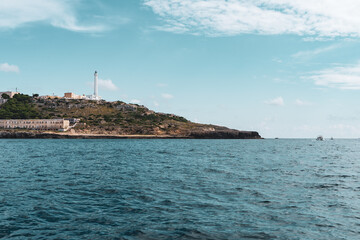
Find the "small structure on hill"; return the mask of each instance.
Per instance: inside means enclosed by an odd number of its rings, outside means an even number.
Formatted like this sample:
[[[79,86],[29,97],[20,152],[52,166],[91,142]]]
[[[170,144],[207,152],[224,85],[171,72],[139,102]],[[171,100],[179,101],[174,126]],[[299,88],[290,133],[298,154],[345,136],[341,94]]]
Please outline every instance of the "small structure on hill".
[[[14,98],[12,97],[16,94],[21,94],[18,92],[7,91],[5,92],[0,92],[0,104],[2,104],[6,103],[7,99],[9,98]],[[4,99],[3,94],[5,94],[9,97],[7,98],[7,97],[5,98]]]
[[[64,98],[69,99],[86,99],[86,96],[84,95],[78,95],[74,93],[70,92],[66,93],[64,93]]]
[[[62,97],[54,95],[42,95],[44,96],[39,96],[39,99],[62,99]]]

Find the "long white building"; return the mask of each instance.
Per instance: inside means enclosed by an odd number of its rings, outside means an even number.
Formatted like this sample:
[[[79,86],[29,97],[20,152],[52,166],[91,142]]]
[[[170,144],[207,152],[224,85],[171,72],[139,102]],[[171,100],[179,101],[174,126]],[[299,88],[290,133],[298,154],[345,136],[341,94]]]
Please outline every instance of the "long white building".
[[[24,129],[43,130],[51,130],[66,131],[70,126],[70,122],[69,120],[61,119],[3,119],[5,120],[0,120],[0,128],[7,129]]]

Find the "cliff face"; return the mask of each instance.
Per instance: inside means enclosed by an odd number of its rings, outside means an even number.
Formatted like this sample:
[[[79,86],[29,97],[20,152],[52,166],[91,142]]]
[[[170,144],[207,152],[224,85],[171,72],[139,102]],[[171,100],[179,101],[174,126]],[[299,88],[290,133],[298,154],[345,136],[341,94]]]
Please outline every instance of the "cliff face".
[[[74,129],[77,134],[87,134],[87,138],[93,138],[88,135],[100,134],[112,136],[127,135],[167,136],[181,138],[219,138],[242,139],[258,139],[262,137],[256,132],[240,131],[219,126],[193,123],[182,117],[171,114],[157,113],[143,106],[133,104],[129,104],[119,101],[113,102],[66,99],[44,99],[32,98],[31,102],[31,106],[36,109],[39,118],[78,118],[82,120]],[[16,131],[7,136],[4,132],[1,137],[16,137],[21,136],[30,138],[35,137],[41,138],[42,137],[51,138],[51,136],[39,133],[34,133],[35,135],[25,132]],[[52,136],[53,138],[59,138],[59,136]]]

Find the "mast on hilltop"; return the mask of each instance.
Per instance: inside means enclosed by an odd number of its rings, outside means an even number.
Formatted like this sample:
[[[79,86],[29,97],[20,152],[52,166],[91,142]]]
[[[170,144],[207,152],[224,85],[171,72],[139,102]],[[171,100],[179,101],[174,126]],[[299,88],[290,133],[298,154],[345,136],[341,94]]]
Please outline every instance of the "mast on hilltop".
[[[95,99],[98,99],[98,75],[97,71],[95,71],[94,76],[94,93]]]

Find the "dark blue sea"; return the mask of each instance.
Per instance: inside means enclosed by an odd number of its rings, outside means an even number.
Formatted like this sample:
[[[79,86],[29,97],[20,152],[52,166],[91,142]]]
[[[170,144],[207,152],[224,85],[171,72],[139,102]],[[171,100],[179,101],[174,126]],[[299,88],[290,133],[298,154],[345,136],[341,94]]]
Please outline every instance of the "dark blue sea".
[[[336,140],[330,141],[298,140],[90,140],[9,140],[0,140],[0,239],[193,239],[360,239],[360,140]]]

